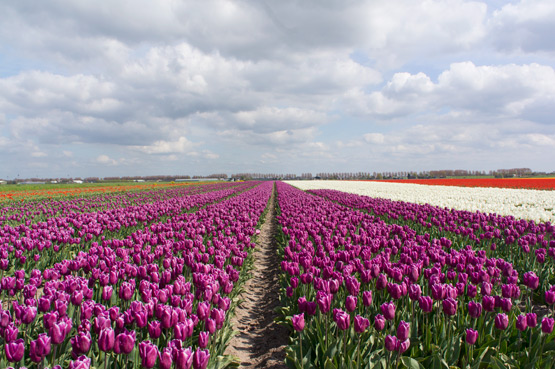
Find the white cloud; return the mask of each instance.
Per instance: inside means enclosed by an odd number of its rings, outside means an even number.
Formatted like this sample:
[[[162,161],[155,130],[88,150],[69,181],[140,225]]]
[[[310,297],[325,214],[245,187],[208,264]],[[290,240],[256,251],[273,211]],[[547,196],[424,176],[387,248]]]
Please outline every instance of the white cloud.
[[[385,138],[384,134],[378,133],[368,133],[363,136],[365,142],[372,144],[382,144],[385,142]]]
[[[490,1],[447,0],[323,1],[318,0],[267,2],[255,0],[111,1],[108,5],[94,0],[42,2],[24,0],[0,3],[3,25],[0,29],[0,112],[0,150],[7,165],[13,173],[30,163],[49,164],[67,174],[64,166],[55,162],[72,156],[74,170],[100,169],[99,157],[108,171],[132,170],[179,172],[185,156],[191,168],[214,168],[221,164],[222,171],[263,162],[288,170],[288,164],[304,172],[317,165],[364,166],[373,161],[403,165],[411,151],[427,165],[435,154],[477,152],[492,156],[511,145],[535,152],[548,167],[555,112],[554,3],[540,0]],[[357,149],[373,160],[352,161]],[[475,129],[485,130],[488,134],[476,134]]]
[[[197,144],[190,141],[185,137],[181,136],[175,141],[164,141],[162,140],[154,142],[152,145],[140,146],[135,146],[136,149],[149,154],[158,154],[181,153],[186,153],[191,151]]]
[[[440,74],[436,83],[423,73],[412,75],[406,72],[396,73],[381,91],[376,91],[366,94],[359,90],[351,91],[343,97],[347,107],[356,113],[370,116],[388,118],[417,114],[426,111],[438,111],[445,109],[462,112],[466,111],[487,116],[498,115],[502,117],[517,117],[534,120],[533,113],[528,117],[527,112],[528,107],[533,106],[537,109],[551,109],[555,101],[555,71],[552,67],[538,64],[518,65],[512,64],[496,66],[477,66],[471,62],[452,63],[450,68]]]
[[[555,50],[555,38],[551,35],[555,34],[555,3],[551,1],[539,0],[522,0],[516,3],[508,3],[499,10],[495,11],[488,24],[491,39],[495,47],[502,51],[509,52],[525,52],[529,53],[546,52],[553,53]]]
[[[98,163],[104,165],[117,165],[118,163],[118,161],[109,157],[109,156],[103,154],[101,155],[100,155],[94,160]]]

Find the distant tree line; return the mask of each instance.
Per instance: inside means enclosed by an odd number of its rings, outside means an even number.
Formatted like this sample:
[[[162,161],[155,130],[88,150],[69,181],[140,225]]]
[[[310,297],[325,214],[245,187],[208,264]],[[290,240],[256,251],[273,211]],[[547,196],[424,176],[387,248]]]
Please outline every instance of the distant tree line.
[[[488,176],[501,178],[548,175],[554,175],[555,172],[548,173],[544,172],[535,172],[528,168],[514,168],[510,169],[501,169],[485,171],[481,170],[473,170],[451,169],[424,171],[396,171],[374,172],[323,172],[314,174],[306,172],[300,175],[294,174],[262,173],[237,173],[233,174],[229,177],[224,173],[217,173],[204,176],[200,175],[166,175],[106,177],[102,178],[97,177],[53,178],[19,178],[5,181],[8,183],[41,182],[52,183],[71,183],[75,181],[82,181],[86,183],[116,182],[127,181],[162,181],[167,182],[182,179],[218,178],[225,179],[231,178],[245,180],[287,180],[296,179],[309,180],[313,179],[340,180],[388,179],[416,179],[435,178],[458,177],[469,177]]]
[[[547,174],[534,172],[529,168],[515,168],[511,169],[502,169],[486,171],[474,170],[466,170],[458,169],[454,170],[448,169],[442,170],[420,171],[402,171],[370,172],[326,173],[317,173],[315,178],[322,179],[334,179],[338,180],[357,179],[416,179],[435,178],[458,177],[467,177],[490,176],[500,178],[529,176],[534,175]],[[302,179],[308,179],[312,178],[303,174]]]
[[[297,174],[285,174],[265,173],[238,173],[230,175],[232,179],[233,178],[244,180],[253,180],[257,179],[264,180],[270,180],[274,179],[275,180],[279,179],[288,180],[297,178]]]

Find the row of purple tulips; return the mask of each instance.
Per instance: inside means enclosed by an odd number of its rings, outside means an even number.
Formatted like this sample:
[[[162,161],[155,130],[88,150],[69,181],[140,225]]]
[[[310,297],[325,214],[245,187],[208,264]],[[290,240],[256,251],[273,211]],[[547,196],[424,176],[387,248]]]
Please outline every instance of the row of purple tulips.
[[[18,268],[16,263],[10,263],[1,281],[0,342],[4,349],[0,354],[0,367],[67,368],[216,368],[228,366],[233,359],[222,355],[232,334],[229,318],[235,306],[235,299],[247,275],[258,224],[272,191],[272,183],[250,183],[237,188],[178,198],[147,205],[144,211],[134,206],[113,210],[123,218],[135,219],[142,214],[152,217],[149,224],[130,232],[119,231],[119,237],[103,237],[111,222],[101,222],[103,213],[88,213],[82,224],[58,219],[48,227],[51,236],[88,230],[75,243],[56,238],[50,247],[43,247],[40,259],[45,261],[46,268]],[[36,252],[39,242],[32,238],[32,247],[20,247],[9,239],[2,244],[10,259],[20,250],[20,258]],[[94,234],[90,224],[101,224],[101,234]],[[48,239],[47,231],[35,234],[40,240]],[[187,212],[193,206],[199,210]]]
[[[435,235],[411,227],[405,222],[386,222],[374,212],[356,210],[366,202],[378,201],[361,196],[315,191],[331,199],[306,193],[283,183],[277,183],[281,230],[282,280],[285,303],[282,314],[298,333],[288,352],[287,362],[293,368],[361,368],[402,366],[411,368],[444,367],[512,367],[523,368],[550,367],[555,350],[554,316],[555,290],[546,279],[541,284],[535,268],[543,264],[532,264],[529,270],[520,270],[510,261],[496,254],[496,250],[477,244],[454,247],[454,241],[448,237],[454,229],[437,229]],[[526,223],[527,233],[516,219],[513,227],[521,239],[541,238],[540,246],[549,247],[553,233],[551,225]],[[421,219],[437,218],[442,209],[426,207],[418,209]],[[480,228],[498,233],[483,221]],[[543,296],[541,301],[531,299],[534,293]],[[468,220],[457,220],[458,224],[473,224]],[[518,246],[507,243],[506,247],[513,247],[516,254]],[[429,208],[432,214],[424,215],[424,208]],[[478,218],[487,219],[491,216],[477,214]],[[553,259],[544,261],[552,265]]]

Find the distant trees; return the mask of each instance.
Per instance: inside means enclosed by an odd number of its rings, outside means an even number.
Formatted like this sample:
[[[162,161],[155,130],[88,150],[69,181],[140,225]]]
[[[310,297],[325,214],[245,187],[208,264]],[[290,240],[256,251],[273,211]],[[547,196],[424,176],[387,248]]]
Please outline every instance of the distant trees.
[[[514,168],[510,169],[500,169],[487,171],[479,170],[447,169],[440,170],[420,171],[409,171],[361,172],[321,172],[314,175],[308,172],[302,173],[299,177],[297,174],[259,173],[236,173],[231,175],[231,178],[246,180],[288,180],[293,179],[312,180],[310,179],[343,180],[388,179],[415,179],[457,177],[492,176],[498,178],[549,175],[555,174],[555,172],[548,173],[544,172],[534,172],[529,168]],[[216,173],[208,175],[164,175],[108,177],[101,178],[97,177],[88,177],[84,178],[83,182],[108,182],[131,181],[141,180],[148,181],[162,181],[167,182],[179,179],[185,179],[218,178],[225,179],[229,178],[227,174],[223,173]],[[9,181],[9,183],[38,182],[70,183],[81,178],[77,177],[75,178],[19,178]]]
[[[296,174],[284,174],[268,173],[262,174],[264,173],[237,173],[231,175],[231,178],[235,178],[243,180],[257,180],[255,179],[264,180],[276,180],[280,179],[287,180],[298,178]]]

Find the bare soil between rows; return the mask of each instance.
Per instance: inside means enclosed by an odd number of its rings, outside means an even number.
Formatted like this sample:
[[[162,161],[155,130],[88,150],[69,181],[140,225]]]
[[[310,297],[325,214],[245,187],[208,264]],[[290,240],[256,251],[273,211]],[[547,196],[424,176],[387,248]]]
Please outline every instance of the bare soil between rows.
[[[275,205],[275,188],[270,199],[270,207],[257,240],[257,247],[254,256],[255,260],[252,278],[245,285],[245,290],[240,297],[242,301],[235,311],[235,315],[232,319],[233,329],[239,332],[231,341],[226,350],[225,354],[237,357],[240,363],[240,368],[261,368],[284,369],[288,368],[284,362],[289,333],[287,328],[274,322],[277,315],[275,309],[279,304],[279,270],[280,262],[276,251],[277,247],[275,237],[277,230],[277,225]]]

